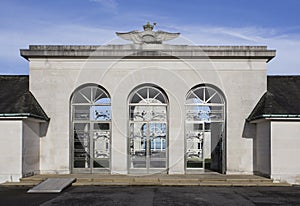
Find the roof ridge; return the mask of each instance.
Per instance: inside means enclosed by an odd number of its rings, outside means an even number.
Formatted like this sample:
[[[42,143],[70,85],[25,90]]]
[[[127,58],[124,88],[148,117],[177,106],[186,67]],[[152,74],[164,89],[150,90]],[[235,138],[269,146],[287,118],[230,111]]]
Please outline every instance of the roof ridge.
[[[29,75],[21,74],[22,75],[16,74],[0,74],[0,77],[29,77]]]
[[[296,74],[298,75],[267,75],[267,78],[271,78],[280,77],[278,78],[283,77],[300,77],[300,75]]]

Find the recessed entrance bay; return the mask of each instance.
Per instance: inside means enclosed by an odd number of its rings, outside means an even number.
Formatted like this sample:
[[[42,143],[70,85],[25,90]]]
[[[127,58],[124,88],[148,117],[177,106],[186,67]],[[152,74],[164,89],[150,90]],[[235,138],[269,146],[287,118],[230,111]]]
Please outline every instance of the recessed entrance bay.
[[[156,87],[151,85],[147,86],[143,86],[139,87],[132,92],[130,96],[129,105],[129,173],[148,173],[163,172],[167,170],[168,158],[167,150],[168,140],[168,134],[167,111],[168,101],[166,96],[163,91]]]
[[[72,131],[73,135],[72,142],[72,169],[73,173],[87,173],[106,172],[110,170],[110,153],[111,131],[111,113],[110,98],[106,91],[95,85],[87,85],[78,89],[74,94],[71,101],[72,103]]]
[[[225,103],[224,98],[218,90],[208,85],[200,85],[191,89],[186,96],[186,103],[185,138],[185,152],[186,172],[204,172],[206,169],[221,172],[225,172],[225,150],[224,146],[225,138]]]

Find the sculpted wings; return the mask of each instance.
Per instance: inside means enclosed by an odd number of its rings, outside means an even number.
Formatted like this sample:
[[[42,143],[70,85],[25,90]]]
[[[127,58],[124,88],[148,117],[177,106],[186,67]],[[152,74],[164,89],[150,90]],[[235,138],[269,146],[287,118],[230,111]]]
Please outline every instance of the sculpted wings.
[[[179,36],[181,34],[179,33],[172,33],[161,31],[153,32],[155,31],[146,31],[140,32],[135,30],[135,31],[128,32],[124,33],[116,32],[116,35],[123,39],[131,41],[136,44],[140,44],[145,43],[150,44],[148,43],[160,44],[164,41],[171,40]]]
[[[157,41],[161,42],[171,40],[179,36],[181,34],[179,33],[171,33],[162,31],[158,30],[160,31],[155,32],[155,37]]]
[[[143,41],[139,31],[134,30],[134,31],[124,33],[116,32],[116,35],[125,40],[133,41],[133,43],[138,44],[142,43]]]

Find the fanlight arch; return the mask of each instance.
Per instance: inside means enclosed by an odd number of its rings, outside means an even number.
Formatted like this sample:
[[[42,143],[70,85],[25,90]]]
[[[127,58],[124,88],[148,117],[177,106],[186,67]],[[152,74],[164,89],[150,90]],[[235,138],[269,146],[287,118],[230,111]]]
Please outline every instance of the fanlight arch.
[[[154,85],[141,85],[133,90],[129,96],[129,103],[132,104],[140,103],[141,104],[148,104],[146,105],[159,103],[163,104],[167,104],[168,103],[168,99],[164,91],[158,87]]]
[[[192,120],[209,121],[224,121],[225,110],[224,109],[225,103],[225,99],[223,95],[221,92],[214,88],[210,86],[204,85],[199,85],[201,86],[197,86],[190,90],[186,96],[186,100],[185,104],[187,109],[187,118]],[[194,116],[189,116],[192,115]]]

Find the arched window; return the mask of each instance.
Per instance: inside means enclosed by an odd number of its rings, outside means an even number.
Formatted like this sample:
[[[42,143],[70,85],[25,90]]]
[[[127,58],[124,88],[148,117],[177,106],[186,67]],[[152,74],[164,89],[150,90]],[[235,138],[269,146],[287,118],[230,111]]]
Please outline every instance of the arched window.
[[[104,89],[97,85],[87,85],[79,88],[73,93],[71,100],[71,106],[72,142],[72,166],[73,172],[77,173],[88,172],[92,173],[98,171],[107,171],[110,167],[110,152],[111,130],[111,103],[109,94]]]
[[[168,101],[167,97],[161,89],[153,85],[145,85],[139,87],[132,91],[129,97],[129,165],[129,172],[141,172],[148,173],[162,171],[167,169],[167,151],[168,129],[167,119],[168,117],[167,113]]]
[[[186,152],[186,170],[202,170],[206,169],[219,171],[223,171],[224,161],[224,152],[222,148],[222,142],[224,142],[225,130],[225,101],[223,96],[220,91],[213,87],[208,85],[200,85],[190,90],[187,95],[185,104],[186,110],[185,130]]]

